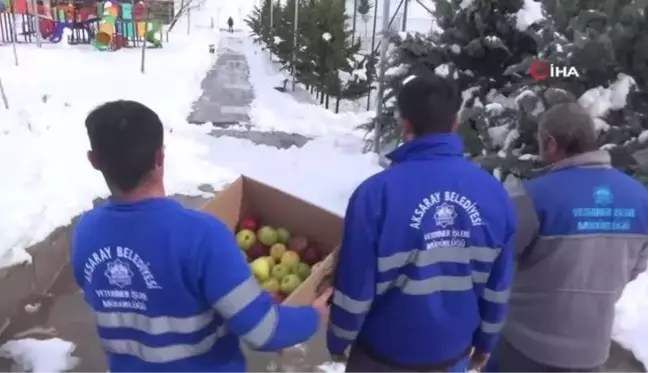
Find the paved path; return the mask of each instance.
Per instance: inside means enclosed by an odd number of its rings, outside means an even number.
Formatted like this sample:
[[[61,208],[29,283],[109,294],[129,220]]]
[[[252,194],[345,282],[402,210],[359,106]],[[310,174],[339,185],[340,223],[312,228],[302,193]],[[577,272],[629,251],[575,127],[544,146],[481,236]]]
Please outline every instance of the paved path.
[[[256,144],[276,147],[285,149],[294,146],[301,147],[311,139],[298,134],[279,132],[269,132],[255,131],[248,115],[251,103],[254,97],[254,91],[249,79],[250,70],[246,59],[244,47],[244,40],[240,33],[236,33],[223,35],[217,50],[218,58],[211,70],[206,75],[201,84],[203,92],[199,98],[193,105],[188,121],[194,124],[201,124],[210,123],[215,127],[211,133],[212,136],[219,137],[225,136],[249,140]],[[302,90],[294,93],[297,100],[301,102],[313,101],[308,92]],[[249,129],[242,131],[227,128],[236,125],[246,125]]]
[[[201,84],[203,91],[202,95],[193,105],[192,112],[189,116],[188,121],[195,124],[213,123],[215,125],[228,125],[249,122],[248,111],[254,96],[252,87],[249,81],[249,68],[243,50],[243,40],[237,36],[224,35],[221,40],[217,51],[218,57],[216,63],[208,73]]]

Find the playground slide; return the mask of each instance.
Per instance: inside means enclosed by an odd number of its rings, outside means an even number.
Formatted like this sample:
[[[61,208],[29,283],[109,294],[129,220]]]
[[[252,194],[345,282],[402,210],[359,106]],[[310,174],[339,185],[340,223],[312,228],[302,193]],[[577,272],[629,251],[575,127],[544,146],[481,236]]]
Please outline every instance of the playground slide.
[[[158,35],[162,27],[162,26],[161,22],[157,20],[153,20],[152,22],[151,20],[151,30],[145,33],[145,40],[153,45],[153,47],[157,48],[161,48],[163,46],[159,38],[158,40]]]
[[[97,33],[93,44],[97,49],[102,50],[106,50],[110,48],[115,30],[116,18],[118,14],[118,10],[109,2],[104,3],[103,12],[99,25],[99,29]]]

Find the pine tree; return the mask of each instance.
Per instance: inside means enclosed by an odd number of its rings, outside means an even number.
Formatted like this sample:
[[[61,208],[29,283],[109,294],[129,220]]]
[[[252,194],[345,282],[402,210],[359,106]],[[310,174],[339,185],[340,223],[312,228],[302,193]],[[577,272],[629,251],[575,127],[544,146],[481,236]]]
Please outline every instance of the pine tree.
[[[281,13],[281,21],[276,30],[276,37],[274,41],[277,47],[276,54],[285,70],[292,72],[293,70],[293,60],[294,28],[295,14],[294,9],[296,0],[286,0],[286,3],[282,6]]]

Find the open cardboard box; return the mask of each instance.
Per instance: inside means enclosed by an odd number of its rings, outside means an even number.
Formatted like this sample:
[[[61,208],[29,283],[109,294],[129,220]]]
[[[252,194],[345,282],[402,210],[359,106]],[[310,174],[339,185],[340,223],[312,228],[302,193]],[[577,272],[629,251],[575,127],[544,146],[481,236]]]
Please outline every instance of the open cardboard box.
[[[341,217],[268,185],[245,176],[241,176],[227,188],[202,206],[201,210],[216,216],[234,232],[238,223],[244,218],[251,217],[257,219],[260,223],[276,227],[285,227],[294,235],[305,236],[317,249],[321,251],[322,265],[314,269],[309,277],[294,291],[284,300],[283,304],[294,305],[306,305],[311,303],[321,291],[330,283],[334,264],[334,252],[340,245],[342,236],[343,222]]]

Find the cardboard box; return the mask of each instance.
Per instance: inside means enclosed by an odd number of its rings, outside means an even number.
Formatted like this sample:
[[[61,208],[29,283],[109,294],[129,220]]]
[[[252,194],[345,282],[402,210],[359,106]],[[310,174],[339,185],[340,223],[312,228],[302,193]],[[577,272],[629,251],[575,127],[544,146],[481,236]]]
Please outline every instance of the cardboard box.
[[[234,232],[238,223],[244,218],[253,217],[261,223],[276,227],[285,227],[294,235],[304,236],[320,251],[324,260],[298,288],[285,299],[284,304],[295,305],[306,305],[311,303],[322,290],[330,283],[332,271],[334,264],[334,252],[340,245],[342,236],[343,222],[341,217],[282,191],[243,175],[210,201],[203,205],[201,209],[217,217],[222,221]]]

